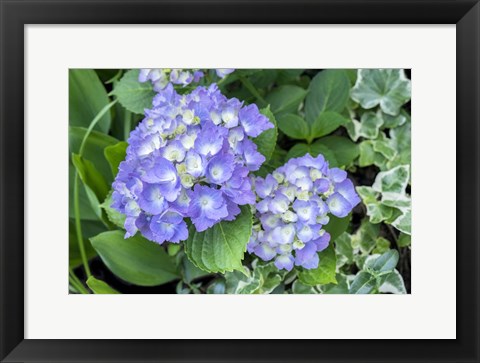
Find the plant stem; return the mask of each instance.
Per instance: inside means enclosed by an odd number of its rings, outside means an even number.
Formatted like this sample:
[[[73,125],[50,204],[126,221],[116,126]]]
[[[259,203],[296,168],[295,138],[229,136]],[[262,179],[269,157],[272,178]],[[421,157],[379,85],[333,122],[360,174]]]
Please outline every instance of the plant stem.
[[[74,206],[75,222],[76,232],[82,263],[84,267],[87,278],[91,276],[91,272],[88,264],[88,260],[86,254],[82,231],[81,224],[80,214],[79,191],[79,176],[76,170],[74,179],[73,202]],[[83,154],[84,150],[87,140],[93,129],[106,112],[108,112],[112,106],[116,104],[117,100],[114,100],[103,108],[95,117],[90,124],[82,140],[78,155],[79,154],[80,158]]]
[[[260,95],[254,86],[248,79],[244,77],[241,77],[239,78],[242,84],[248,89],[250,93],[263,103],[263,106],[266,106],[267,104],[266,100]]]

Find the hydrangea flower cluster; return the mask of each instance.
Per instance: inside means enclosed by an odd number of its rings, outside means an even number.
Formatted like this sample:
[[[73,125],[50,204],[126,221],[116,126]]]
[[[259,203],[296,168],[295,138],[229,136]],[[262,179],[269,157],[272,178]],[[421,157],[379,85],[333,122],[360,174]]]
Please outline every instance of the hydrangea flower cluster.
[[[274,263],[277,268],[290,271],[295,265],[310,269],[318,267],[319,261],[318,253],[328,247],[330,236],[323,228],[329,221],[329,213],[338,217],[345,217],[360,201],[352,182],[348,179],[345,171],[338,168],[329,168],[328,163],[321,154],[315,158],[308,154],[302,157],[289,160],[286,164],[264,178],[258,177],[254,179],[254,186],[257,197],[256,210],[256,216],[260,222],[255,224],[251,239],[247,247],[248,251],[256,255],[265,261],[275,259]]]
[[[178,85],[186,86],[193,82],[198,82],[204,77],[204,73],[198,69],[187,70],[181,69],[141,69],[139,75],[139,81],[142,82],[151,81],[156,92],[163,90],[170,83]],[[218,77],[223,78],[234,71],[234,69],[215,69],[216,73]]]
[[[190,218],[197,231],[203,231],[223,220],[233,220],[240,212],[239,205],[255,204],[255,197],[248,172],[258,170],[265,159],[257,150],[256,144],[248,137],[256,137],[273,126],[266,116],[262,115],[255,104],[245,106],[237,98],[227,99],[214,84],[208,87],[198,87],[188,95],[181,95],[174,91],[173,84],[169,84],[154,97],[152,109],[145,110],[145,118],[129,136],[126,159],[119,165],[119,172],[113,184],[112,207],[125,215],[126,238],[132,236],[138,231],[148,239],[161,244],[166,241],[177,243],[189,237],[185,217]]]

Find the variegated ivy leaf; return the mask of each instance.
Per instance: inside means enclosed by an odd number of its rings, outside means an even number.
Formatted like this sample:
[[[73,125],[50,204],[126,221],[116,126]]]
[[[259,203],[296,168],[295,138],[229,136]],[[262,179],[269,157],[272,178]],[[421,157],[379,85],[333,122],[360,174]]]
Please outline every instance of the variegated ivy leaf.
[[[362,114],[360,121],[353,119],[345,125],[349,135],[353,141],[357,141],[361,137],[368,139],[375,139],[378,137],[379,131],[383,123],[383,119],[381,115],[380,111],[376,113],[370,111]]]
[[[407,194],[405,190],[409,182],[409,165],[401,165],[390,170],[382,172],[378,174],[372,187],[364,186],[357,187],[357,191],[362,199],[367,208],[367,214],[370,218],[370,222],[376,224],[384,221],[392,225],[403,233],[411,235],[411,197]]]
[[[408,185],[410,174],[409,170],[409,165],[403,165],[394,168],[390,170],[378,173],[375,180],[374,184],[372,186],[373,190],[382,193],[386,192],[393,193],[404,193],[405,189]]]
[[[411,94],[411,82],[406,78],[404,70],[400,69],[359,69],[357,77],[357,81],[351,91],[351,95],[352,99],[359,103],[364,109],[370,109],[379,105],[382,111],[389,115],[395,116],[399,114],[401,106],[410,100]]]
[[[285,275],[285,271],[281,271],[276,268],[273,263],[261,264],[257,260],[252,263],[253,271],[244,266],[245,273],[240,273],[239,271],[229,272],[225,273],[226,287],[227,293],[234,294],[267,294],[272,292],[282,281]]]
[[[405,294],[407,293],[404,282],[403,278],[399,272],[396,269],[386,275],[382,276],[380,281],[379,292],[384,293],[401,294]]]
[[[408,116],[407,114],[403,109],[398,115],[394,116],[389,115],[382,112],[382,116],[383,122],[382,128],[386,128],[390,129],[398,127],[406,123],[407,121]]]
[[[363,167],[373,165],[377,166],[383,171],[388,170],[400,165],[410,164],[411,154],[410,122],[408,122],[403,125],[389,131],[390,135],[389,139],[384,132],[379,132],[378,138],[374,140],[364,140],[359,145],[359,151],[358,166]]]

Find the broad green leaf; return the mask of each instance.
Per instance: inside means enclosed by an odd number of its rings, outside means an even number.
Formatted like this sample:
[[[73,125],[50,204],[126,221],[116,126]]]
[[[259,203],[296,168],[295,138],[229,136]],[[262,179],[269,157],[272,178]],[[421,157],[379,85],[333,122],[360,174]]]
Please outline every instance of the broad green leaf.
[[[333,135],[331,136],[324,137],[316,141],[320,144],[327,146],[334,154],[338,164],[338,166],[347,166],[351,164],[359,155],[359,149],[357,145],[349,140],[348,138],[340,136]]]
[[[309,126],[304,119],[297,115],[293,114],[284,114],[279,116],[277,121],[279,129],[288,136],[294,139],[305,140],[309,138],[310,133]]]
[[[94,166],[94,164],[76,154],[72,154],[72,162],[83,184],[86,195],[92,209],[97,217],[104,222],[106,221],[101,209],[100,204],[105,198],[108,193],[108,186],[103,177]],[[69,197],[73,199],[73,196]]]
[[[397,264],[399,259],[398,251],[394,250],[390,250],[381,255],[373,255],[369,256],[365,262],[364,268],[368,270],[374,274],[378,274],[393,271]]]
[[[109,188],[105,180],[98,170],[95,167],[93,163],[86,159],[76,154],[72,154],[72,161],[82,181],[86,188],[90,189],[96,197],[97,201],[103,201],[107,195]],[[89,194],[88,190],[86,194]]]
[[[99,208],[94,209],[86,193],[85,188],[80,187],[78,188],[79,198],[80,220],[98,221],[99,219],[100,212]],[[69,218],[75,218],[73,199],[74,193],[74,181],[76,170],[70,158],[69,161]]]
[[[243,271],[242,261],[246,250],[246,246],[251,236],[252,224],[252,216],[250,206],[241,206],[241,212],[234,221],[224,221],[220,222],[203,232],[197,232],[193,224],[189,229],[189,237],[185,243],[185,251],[188,257],[196,266],[205,271],[212,272],[221,272],[237,270]]]
[[[284,113],[293,113],[297,111],[301,103],[305,97],[307,93],[307,91],[300,87],[291,85],[285,85],[277,88],[266,97],[266,101],[270,104],[271,110],[277,117]]]
[[[401,294],[405,294],[407,293],[404,282],[403,278],[399,272],[396,269],[391,272],[381,277],[381,282],[379,288],[379,292],[384,293]]]
[[[300,280],[295,280],[292,285],[292,293],[295,294],[318,294],[318,293],[313,286],[306,285],[299,281]]]
[[[138,234],[128,239],[124,239],[124,232],[117,230],[102,233],[90,239],[92,245],[100,256],[105,265],[116,275],[127,282],[137,285],[144,286],[154,286],[163,284],[180,278],[173,258],[168,255],[162,246],[147,240]]]
[[[210,275],[210,273],[202,270],[195,266],[187,257],[183,252],[181,258],[181,263],[183,280],[188,283],[190,283],[194,280],[200,278]],[[169,246],[179,246],[179,245],[171,243]]]
[[[358,72],[357,81],[351,91],[351,95],[352,99],[359,103],[364,109],[370,109],[379,105],[384,113],[394,116],[399,114],[401,106],[410,100],[411,94],[411,83],[405,75],[404,70],[400,69],[360,69]]]
[[[111,207],[112,201],[112,191],[110,191],[107,196],[103,202],[100,206],[104,210],[109,221],[118,227],[123,228],[125,223],[126,216]]]
[[[351,218],[351,214],[350,214],[343,218],[339,218],[335,216],[331,215],[329,215],[329,222],[323,228],[329,233],[331,237],[331,241],[335,241],[339,236],[345,232],[350,222]]]
[[[95,294],[120,294],[119,292],[108,285],[107,283],[92,276],[90,276],[87,280],[86,282],[88,286],[94,293]]]
[[[278,133],[277,128],[277,123],[275,117],[271,111],[269,107],[266,108],[262,109],[261,108],[260,112],[267,117],[274,126],[274,128],[269,129],[260,134],[259,136],[253,139],[254,143],[257,145],[257,149],[261,154],[265,156],[267,162],[272,156],[274,150],[276,145],[277,137]]]
[[[267,176],[267,174],[271,173],[276,169],[284,164],[285,159],[287,155],[287,152],[276,145],[273,153],[271,159],[263,163],[260,169],[254,173],[256,176],[265,177]]]
[[[347,279],[344,275],[337,273],[336,276],[337,283],[333,285],[333,283],[321,286],[321,289],[324,294],[349,294],[349,287]]]
[[[315,142],[312,144],[298,143],[291,148],[288,152],[286,158],[288,160],[292,158],[302,157],[308,153],[314,157],[319,156],[317,155],[322,154],[329,163],[329,167],[334,167],[338,166],[338,163],[333,152],[329,148],[319,142]]]
[[[108,185],[112,183],[113,179],[110,165],[104,155],[104,149],[109,146],[117,144],[119,141],[112,137],[96,131],[92,131],[85,144],[84,152],[82,156],[86,159],[92,162],[105,179]],[[78,154],[82,140],[87,130],[86,128],[76,127],[69,127],[69,146],[70,154],[74,153]]]
[[[319,115],[311,125],[311,130],[310,135],[312,139],[321,137],[329,134],[334,131],[341,126],[345,126],[349,121],[349,120],[337,112],[327,111],[319,114]]]
[[[139,69],[133,69],[126,72],[114,88],[113,93],[118,99],[121,104],[128,110],[134,113],[140,114],[144,114],[144,110],[152,108],[152,101],[155,95],[153,88],[150,82],[141,83],[138,81]]]
[[[374,184],[372,185],[372,189],[378,192],[404,193],[409,181],[410,176],[409,173],[409,165],[403,165],[394,168],[390,170],[378,173],[375,180]]]
[[[333,243],[330,243],[328,247],[324,250],[319,253],[319,266],[315,269],[300,269],[298,276],[299,279],[303,284],[311,286],[327,284],[332,283],[336,283],[336,277],[335,279],[336,271],[336,258],[335,251]]]
[[[109,163],[111,168],[113,177],[117,176],[119,164],[125,159],[126,155],[126,150],[128,145],[125,141],[121,141],[117,143],[117,144],[105,147],[104,151],[104,155],[106,159]]]
[[[363,140],[359,145],[359,157],[358,164],[360,167],[364,167],[372,165],[375,163],[375,156],[376,152],[373,147],[373,141],[371,140]]]
[[[313,124],[317,119],[321,113],[328,111],[338,112],[338,113],[342,112],[346,105],[349,98],[350,84],[349,78],[344,70],[329,70],[320,71],[312,80],[309,87],[309,92],[305,101],[305,110],[306,120],[309,124]]]
[[[375,289],[376,285],[376,277],[367,272],[362,271],[357,274],[350,287],[350,294],[369,294]]]
[[[90,69],[69,69],[69,126],[80,126],[88,128],[91,122],[95,117],[109,102],[106,90],[94,70]],[[111,119],[110,113],[107,112],[101,119],[95,127],[95,129],[103,132],[108,133],[110,127]]]

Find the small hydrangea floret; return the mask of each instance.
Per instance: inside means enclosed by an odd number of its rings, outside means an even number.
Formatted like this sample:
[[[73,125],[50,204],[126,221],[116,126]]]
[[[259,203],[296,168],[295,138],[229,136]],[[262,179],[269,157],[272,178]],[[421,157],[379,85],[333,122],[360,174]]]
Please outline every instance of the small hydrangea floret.
[[[184,87],[192,83],[198,83],[204,76],[204,72],[198,69],[193,69],[189,70],[185,69],[167,69],[141,69],[139,75],[139,81],[143,83],[149,81],[151,82],[155,91],[158,92],[166,88],[168,84],[180,85]],[[214,69],[219,78],[223,78],[234,71],[234,69]]]
[[[240,212],[239,205],[254,204],[255,198],[249,173],[259,169],[265,159],[249,136],[257,136],[274,125],[254,105],[245,106],[237,99],[227,99],[214,84],[208,87],[198,87],[189,94],[179,95],[170,82],[164,89],[160,90],[153,100],[153,107],[145,111],[145,118],[129,136],[126,159],[120,164],[118,174],[113,184],[112,207],[126,215],[125,227],[127,238],[139,231],[145,237],[158,243],[169,242],[177,243],[188,238],[186,218],[190,219],[197,231],[204,231],[222,220],[232,221]]]
[[[253,179],[257,201],[255,205],[258,222],[254,226],[252,236],[247,247],[248,251],[265,261],[274,260],[275,267],[290,271],[295,265],[308,269],[318,268],[319,260],[318,253],[328,247],[330,236],[323,227],[329,222],[329,214],[342,218],[348,215],[351,211],[360,201],[353,184],[347,177],[347,172],[338,168],[329,168],[328,163],[321,154],[315,158],[308,154],[302,157],[289,160],[286,164],[264,178],[258,177]]]

